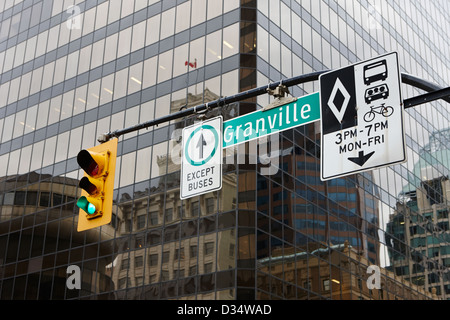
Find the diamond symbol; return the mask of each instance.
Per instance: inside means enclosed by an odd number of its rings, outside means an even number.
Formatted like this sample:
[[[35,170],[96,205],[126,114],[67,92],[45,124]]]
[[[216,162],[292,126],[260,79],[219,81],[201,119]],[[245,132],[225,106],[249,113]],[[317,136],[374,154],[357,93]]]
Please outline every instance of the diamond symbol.
[[[328,101],[328,105],[339,122],[342,122],[345,113],[349,103],[350,99],[350,95],[338,77],[332,91],[332,92]],[[338,93],[339,92],[340,92],[344,98],[344,100],[340,109],[338,109],[334,102]]]

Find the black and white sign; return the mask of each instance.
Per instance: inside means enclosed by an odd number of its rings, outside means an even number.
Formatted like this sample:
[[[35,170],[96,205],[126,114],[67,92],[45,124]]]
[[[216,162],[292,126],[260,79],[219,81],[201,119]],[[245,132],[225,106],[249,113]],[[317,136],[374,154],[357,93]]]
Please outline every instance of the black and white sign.
[[[185,199],[202,194],[221,189],[222,185],[222,154],[223,142],[222,134],[223,118],[221,116],[200,122],[188,127],[184,128],[182,133],[183,145],[183,153],[181,170],[180,189],[180,198]]]
[[[321,75],[320,80],[322,141],[321,148],[321,180],[327,180],[373,169],[378,167],[400,163],[406,161],[406,154],[403,124],[403,105],[402,101],[400,76],[397,53],[395,52]]]

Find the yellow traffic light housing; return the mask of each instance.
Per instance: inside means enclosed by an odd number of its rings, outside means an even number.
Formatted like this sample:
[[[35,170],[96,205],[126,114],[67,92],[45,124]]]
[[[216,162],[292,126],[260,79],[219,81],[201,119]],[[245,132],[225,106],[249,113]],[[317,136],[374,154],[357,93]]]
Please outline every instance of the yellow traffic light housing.
[[[111,223],[115,171],[116,163],[118,139],[112,139],[110,141],[86,150],[82,150],[78,153],[77,160],[80,167],[85,171],[85,175],[80,181],[79,186],[82,190],[81,196],[76,203],[79,208],[78,231],[83,231]]]

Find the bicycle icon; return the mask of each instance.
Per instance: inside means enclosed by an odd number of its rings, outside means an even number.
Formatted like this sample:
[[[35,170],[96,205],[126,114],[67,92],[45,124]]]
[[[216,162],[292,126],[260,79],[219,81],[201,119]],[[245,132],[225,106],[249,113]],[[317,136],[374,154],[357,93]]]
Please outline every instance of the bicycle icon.
[[[394,108],[391,106],[385,106],[383,103],[382,105],[375,107],[370,106],[370,108],[371,110],[366,113],[363,118],[365,122],[370,122],[374,120],[376,116],[376,114],[378,114],[382,115],[387,118],[388,117],[392,115],[394,111]]]

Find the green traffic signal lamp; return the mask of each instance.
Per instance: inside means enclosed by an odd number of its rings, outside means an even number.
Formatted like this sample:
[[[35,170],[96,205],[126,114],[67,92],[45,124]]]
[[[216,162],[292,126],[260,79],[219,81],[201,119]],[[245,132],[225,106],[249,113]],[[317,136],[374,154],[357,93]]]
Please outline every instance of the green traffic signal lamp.
[[[93,218],[99,215],[101,215],[101,211],[99,211],[101,207],[101,206],[97,200],[93,198],[83,196],[78,199],[77,204],[78,207],[86,212],[89,217],[89,218]]]

